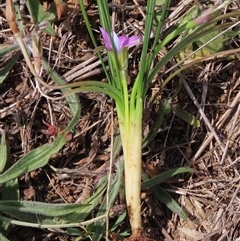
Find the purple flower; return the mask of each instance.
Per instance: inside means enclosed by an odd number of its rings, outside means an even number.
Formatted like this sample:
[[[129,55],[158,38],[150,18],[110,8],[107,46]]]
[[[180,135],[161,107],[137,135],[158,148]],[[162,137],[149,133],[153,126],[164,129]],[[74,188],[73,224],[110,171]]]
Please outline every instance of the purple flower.
[[[100,30],[102,34],[106,48],[110,51],[112,51],[115,49],[119,54],[125,48],[129,48],[138,45],[140,42],[141,38],[140,36],[136,36],[128,37],[123,35],[119,36],[113,31],[112,31],[110,36],[107,31],[100,27]],[[113,41],[114,47],[113,49],[112,43]],[[112,41],[111,43],[111,39],[112,37]]]

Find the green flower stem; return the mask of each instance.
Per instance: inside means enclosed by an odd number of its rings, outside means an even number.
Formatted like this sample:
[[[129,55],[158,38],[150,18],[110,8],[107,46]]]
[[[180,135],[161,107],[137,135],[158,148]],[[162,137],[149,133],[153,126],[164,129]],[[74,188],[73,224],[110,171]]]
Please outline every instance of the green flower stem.
[[[128,91],[127,80],[126,73],[123,69],[121,72],[120,70],[120,77],[123,93],[123,98],[122,102],[124,103],[124,124],[125,128],[129,129],[129,102]]]
[[[121,91],[122,94],[123,89],[122,91],[121,78],[122,78],[121,75],[120,70],[119,72],[120,67],[118,62],[117,53],[113,52],[108,52],[108,57],[109,61],[108,61],[111,73],[111,76],[115,76],[115,78],[112,78],[111,82],[110,83],[111,85]]]

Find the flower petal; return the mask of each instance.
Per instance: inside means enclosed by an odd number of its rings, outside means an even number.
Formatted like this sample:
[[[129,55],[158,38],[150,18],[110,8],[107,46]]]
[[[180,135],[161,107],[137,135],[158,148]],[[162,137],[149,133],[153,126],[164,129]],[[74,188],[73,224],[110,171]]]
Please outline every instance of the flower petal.
[[[116,51],[119,52],[121,51],[121,46],[119,38],[115,32],[113,30],[111,33],[113,43]]]
[[[123,35],[121,36],[119,36],[119,40],[121,49],[122,51],[123,48],[128,46],[129,38]]]
[[[114,51],[113,50],[117,51],[117,53],[119,53],[125,48],[129,48],[137,45],[141,42],[141,38],[140,36],[136,36],[128,37],[124,35],[118,37],[116,33],[113,31],[111,31],[111,34],[108,34],[108,32],[102,28],[100,26],[100,31],[101,31],[106,48],[110,51]],[[113,47],[114,44],[114,49]],[[113,46],[112,44],[113,42]]]
[[[139,36],[133,36],[129,38],[128,39],[128,44],[125,46],[129,48],[137,45],[140,44],[141,41],[141,37]]]
[[[100,27],[100,31],[101,31],[103,37],[104,43],[106,47],[109,51],[112,51],[112,46],[110,38],[108,33],[107,32],[107,31]]]

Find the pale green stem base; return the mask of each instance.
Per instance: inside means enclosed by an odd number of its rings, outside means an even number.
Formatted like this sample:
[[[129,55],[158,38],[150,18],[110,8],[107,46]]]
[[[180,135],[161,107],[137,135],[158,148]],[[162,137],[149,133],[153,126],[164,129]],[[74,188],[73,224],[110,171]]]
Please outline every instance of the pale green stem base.
[[[123,148],[124,155],[125,183],[126,200],[129,217],[130,222],[133,236],[139,234],[139,230],[143,229],[142,228],[141,215],[141,182],[142,160],[142,100],[139,100],[139,104],[135,111],[130,116],[130,122],[125,126],[120,118],[120,129]]]

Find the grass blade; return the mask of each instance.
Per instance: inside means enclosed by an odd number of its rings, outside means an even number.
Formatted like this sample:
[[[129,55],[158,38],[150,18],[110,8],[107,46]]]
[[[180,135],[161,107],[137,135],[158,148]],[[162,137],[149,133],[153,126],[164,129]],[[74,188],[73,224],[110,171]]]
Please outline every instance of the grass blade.
[[[0,84],[4,81],[8,74],[11,70],[17,61],[18,57],[19,56],[17,56],[13,57],[1,70],[0,68]]]
[[[163,188],[159,186],[156,186],[152,188],[151,189],[153,193],[155,197],[156,196],[158,200],[164,204],[172,211],[176,213],[182,218],[185,220],[187,219],[187,215],[186,214],[183,210],[178,204],[171,196],[171,195],[166,192]],[[142,178],[145,183],[149,181],[150,181],[146,174],[144,172],[142,175]]]
[[[77,212],[66,216],[64,220],[66,219],[72,222],[78,222],[81,217],[81,220],[85,220],[86,217],[89,216],[96,206],[98,205],[101,198],[106,189],[107,181],[107,175],[100,180],[100,181],[98,185],[97,191],[88,198],[83,204],[91,204],[91,206],[87,206],[82,208]]]
[[[163,187],[158,186],[151,189],[153,191],[155,198],[156,196],[158,200],[164,204],[173,212],[179,215],[182,219],[186,221],[187,219],[187,215],[179,205],[171,196],[171,195],[166,192]]]
[[[6,54],[10,53],[12,51],[19,49],[19,46],[16,44],[12,45],[14,44],[0,44],[0,57],[2,57]]]
[[[161,183],[174,176],[175,175],[188,172],[192,172],[194,171],[190,168],[181,167],[179,168],[172,169],[160,174],[157,176],[153,178],[149,179],[144,178],[144,176],[143,175],[144,182],[142,184],[142,189],[149,187],[152,187]]]

